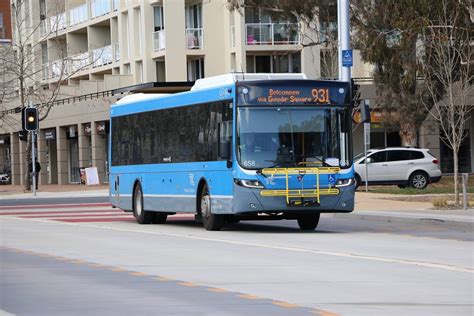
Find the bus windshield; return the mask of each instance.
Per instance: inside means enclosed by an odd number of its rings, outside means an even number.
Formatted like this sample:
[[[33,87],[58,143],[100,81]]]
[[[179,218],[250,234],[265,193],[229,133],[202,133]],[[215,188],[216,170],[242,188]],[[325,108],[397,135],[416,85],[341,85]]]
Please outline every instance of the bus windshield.
[[[347,169],[351,164],[348,125],[349,127],[348,116],[344,108],[298,107],[281,107],[239,107],[237,119],[237,159],[241,167],[255,170],[274,167],[323,166],[335,166]]]

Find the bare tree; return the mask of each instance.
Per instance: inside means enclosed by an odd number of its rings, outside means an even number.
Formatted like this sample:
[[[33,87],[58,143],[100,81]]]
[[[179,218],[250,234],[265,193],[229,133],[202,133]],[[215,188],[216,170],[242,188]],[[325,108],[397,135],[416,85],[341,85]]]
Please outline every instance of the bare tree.
[[[458,182],[459,162],[458,155],[461,144],[467,136],[467,131],[466,127],[470,112],[474,110],[473,101],[468,99],[470,94],[474,95],[473,83],[474,77],[473,34],[473,26],[470,17],[471,2],[467,0],[452,1],[446,0],[440,0],[436,16],[428,22],[424,36],[424,43],[422,61],[426,85],[433,101],[425,104],[430,114],[439,124],[442,131],[441,139],[453,152],[455,205],[459,203],[458,189]],[[436,102],[434,106],[430,105]]]
[[[63,1],[50,2],[49,18],[40,20],[32,19],[33,8],[29,8],[29,0],[12,0],[11,4],[13,38],[11,46],[5,47],[6,52],[0,56],[0,67],[3,71],[3,76],[0,80],[0,94],[2,105],[0,112],[0,119],[3,126],[19,126],[19,116],[5,115],[12,112],[11,108],[21,108],[31,104],[37,104],[41,121],[47,118],[54,101],[60,97],[66,97],[61,88],[68,83],[68,79],[96,62],[88,55],[80,59],[68,57],[67,44],[57,36],[67,25]],[[27,168],[31,160],[31,132],[28,136],[26,153],[24,163]],[[52,55],[57,59],[44,63],[43,57],[45,53],[44,43],[47,38],[52,47],[47,49],[47,53]],[[25,190],[30,190],[30,173],[25,171]],[[96,55],[96,59],[101,57]]]

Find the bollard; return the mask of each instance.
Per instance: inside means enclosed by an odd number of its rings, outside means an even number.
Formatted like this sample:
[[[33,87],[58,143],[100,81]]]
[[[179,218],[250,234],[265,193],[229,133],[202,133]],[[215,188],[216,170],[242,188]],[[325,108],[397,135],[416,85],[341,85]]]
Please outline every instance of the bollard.
[[[463,209],[466,210],[467,210],[468,204],[467,190],[468,180],[468,173],[462,173],[462,181],[463,199]]]

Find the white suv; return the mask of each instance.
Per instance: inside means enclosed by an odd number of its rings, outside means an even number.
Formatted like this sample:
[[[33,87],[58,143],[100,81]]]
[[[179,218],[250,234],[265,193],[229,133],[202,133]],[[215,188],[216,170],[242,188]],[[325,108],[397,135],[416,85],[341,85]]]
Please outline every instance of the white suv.
[[[418,189],[424,189],[430,183],[438,182],[441,178],[441,172],[438,160],[430,153],[428,149],[422,149],[410,147],[389,147],[391,148],[372,149],[368,150],[367,156],[368,179],[369,184],[382,185],[399,185],[399,187],[411,186]],[[362,185],[366,180],[365,160],[364,153],[357,155],[354,159],[355,177],[357,185]]]

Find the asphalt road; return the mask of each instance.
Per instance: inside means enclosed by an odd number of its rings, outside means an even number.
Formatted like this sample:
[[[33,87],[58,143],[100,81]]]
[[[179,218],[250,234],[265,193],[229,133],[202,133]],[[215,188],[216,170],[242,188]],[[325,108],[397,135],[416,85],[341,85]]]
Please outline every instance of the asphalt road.
[[[58,206],[50,205],[8,208],[4,199],[0,208],[1,245],[0,249],[1,267],[0,309],[8,313],[22,315],[126,315],[134,314],[177,315],[438,315],[473,315],[473,232],[429,222],[421,224],[389,223],[323,216],[316,232],[301,232],[294,221],[258,222],[244,222],[227,226],[221,232],[207,232],[188,215],[172,217],[166,225],[138,225],[130,214],[114,209],[99,201],[88,206],[81,205]]]

